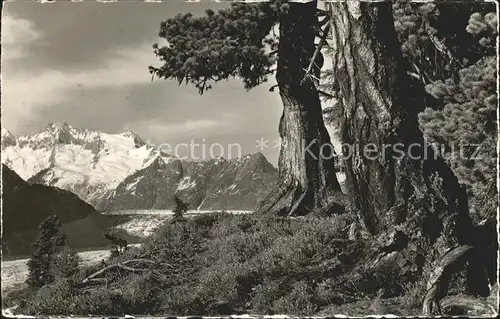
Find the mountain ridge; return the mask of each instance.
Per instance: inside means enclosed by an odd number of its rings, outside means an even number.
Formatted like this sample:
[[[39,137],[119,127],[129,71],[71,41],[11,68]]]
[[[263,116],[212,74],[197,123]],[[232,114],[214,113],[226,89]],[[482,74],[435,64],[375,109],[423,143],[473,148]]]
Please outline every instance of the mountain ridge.
[[[78,196],[69,191],[54,187],[36,184],[31,185],[25,181],[17,174],[2,163],[2,187],[3,231],[7,234],[14,232],[33,229],[36,229],[42,220],[51,215],[57,215],[60,219],[62,223],[70,222],[76,220],[82,219],[96,212],[94,207],[80,199]]]
[[[175,193],[189,204],[190,209],[255,209],[277,180],[277,170],[261,153],[249,154],[240,158],[228,159],[219,157],[203,161],[188,161],[167,153],[151,144],[144,142],[139,135],[130,131],[114,134],[73,127],[66,123],[51,123],[35,135],[16,137],[2,127],[2,163],[9,167],[30,183],[54,186],[71,191],[100,210],[137,209],[169,209],[173,207],[172,197]]]

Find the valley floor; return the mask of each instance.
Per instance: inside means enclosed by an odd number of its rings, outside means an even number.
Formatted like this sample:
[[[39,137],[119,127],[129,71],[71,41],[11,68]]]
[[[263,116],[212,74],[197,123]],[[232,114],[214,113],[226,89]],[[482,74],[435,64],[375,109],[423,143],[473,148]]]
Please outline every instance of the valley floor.
[[[2,261],[2,269],[1,273],[2,279],[1,286],[2,296],[17,287],[22,287],[27,277],[28,273],[27,263],[28,259],[24,257],[24,259],[11,260],[7,261]],[[110,253],[110,249],[103,249],[101,250],[85,251],[78,253],[82,259],[81,266],[87,266],[95,264],[104,259],[109,258]],[[137,244],[131,246],[139,246]]]

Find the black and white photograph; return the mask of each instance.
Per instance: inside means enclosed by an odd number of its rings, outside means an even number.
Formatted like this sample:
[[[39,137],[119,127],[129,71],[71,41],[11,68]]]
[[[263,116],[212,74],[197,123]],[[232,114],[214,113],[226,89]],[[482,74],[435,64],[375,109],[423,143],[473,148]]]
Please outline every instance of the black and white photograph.
[[[499,308],[498,251],[499,190],[498,1],[318,0],[187,1],[183,0],[45,1],[5,0],[1,4],[1,284],[3,317],[164,317],[289,318],[309,317],[434,316],[497,317]]]

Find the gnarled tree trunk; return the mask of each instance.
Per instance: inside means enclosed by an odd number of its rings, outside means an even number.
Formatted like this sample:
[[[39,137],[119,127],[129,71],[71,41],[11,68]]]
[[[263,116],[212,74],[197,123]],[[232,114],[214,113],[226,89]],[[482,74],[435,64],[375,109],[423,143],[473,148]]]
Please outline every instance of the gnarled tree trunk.
[[[407,238],[391,249],[410,251],[406,256],[414,259],[410,262],[419,263],[420,272],[424,261],[432,269],[447,250],[458,245],[475,245],[473,225],[469,217],[466,192],[445,162],[426,145],[423,136],[418,127],[417,114],[425,107],[422,93],[416,85],[411,83],[405,69],[400,47],[394,27],[391,2],[367,2],[349,1],[341,3],[330,3],[333,50],[333,68],[343,110],[342,131],[342,142],[353,146],[345,153],[346,177],[350,189],[349,193],[360,214],[360,219],[369,233],[383,236],[399,229],[399,238]]]
[[[279,185],[261,204],[259,211],[263,213],[277,213],[281,215],[305,215],[311,212],[321,211],[326,213],[341,212],[344,206],[338,202],[345,201],[345,196],[341,191],[335,172],[333,153],[333,147],[323,121],[322,110],[317,90],[313,82],[309,80],[303,81],[306,70],[315,50],[315,28],[318,22],[316,15],[316,1],[304,4],[300,3],[289,3],[288,13],[281,16],[280,23],[279,62],[276,76],[283,104],[283,114],[280,121],[279,131],[282,142],[279,159]]]
[[[399,43],[393,25],[391,2],[368,3],[351,1],[344,3],[331,3],[332,24],[334,49],[333,66],[342,99],[340,104],[343,109],[342,140],[355,150],[346,155],[346,175],[356,206],[360,210],[365,227],[372,233],[377,233],[414,219],[422,219],[423,235],[435,240],[446,232],[446,240],[464,245],[468,240],[465,232],[471,229],[472,224],[468,215],[467,198],[465,190],[443,160],[433,152],[432,147],[426,147],[423,136],[418,127],[417,114],[424,106],[424,101],[412,87],[404,65]]]

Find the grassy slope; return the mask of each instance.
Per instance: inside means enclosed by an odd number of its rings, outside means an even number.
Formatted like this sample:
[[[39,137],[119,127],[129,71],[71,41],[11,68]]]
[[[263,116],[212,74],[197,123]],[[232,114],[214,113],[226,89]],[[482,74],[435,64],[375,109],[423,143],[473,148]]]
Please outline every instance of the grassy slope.
[[[378,288],[388,288],[396,284],[389,267],[384,274],[363,273],[356,277],[348,275],[355,266],[364,247],[362,242],[345,240],[349,218],[340,216],[326,219],[292,219],[261,217],[252,215],[236,215],[221,214],[200,216],[176,224],[167,223],[159,228],[141,247],[132,249],[124,255],[108,260],[108,264],[140,257],[151,259],[160,264],[155,269],[166,277],[159,280],[149,273],[134,274],[127,272],[114,272],[107,275],[110,285],[88,288],[74,288],[66,281],[60,280],[37,291],[29,293],[21,307],[21,313],[40,314],[98,314],[215,315],[224,315],[237,313],[306,315],[343,313],[354,314],[389,312],[396,314],[418,314],[422,289],[417,285],[402,298],[376,301],[375,296]],[[79,280],[99,268],[83,269]],[[391,302],[396,303],[397,307],[390,307]]]

